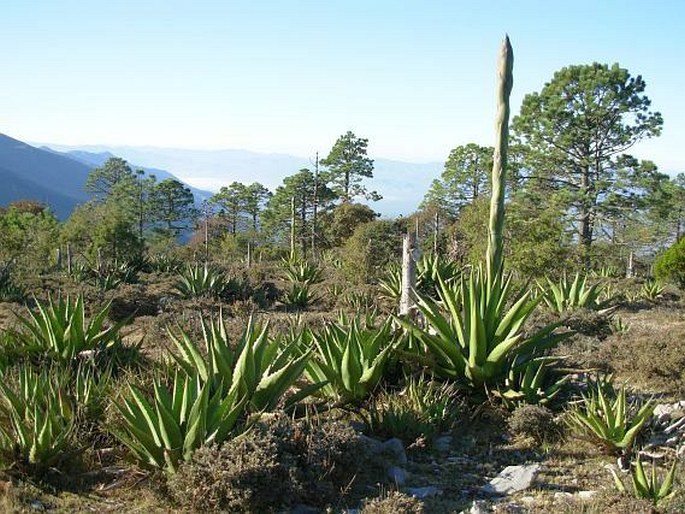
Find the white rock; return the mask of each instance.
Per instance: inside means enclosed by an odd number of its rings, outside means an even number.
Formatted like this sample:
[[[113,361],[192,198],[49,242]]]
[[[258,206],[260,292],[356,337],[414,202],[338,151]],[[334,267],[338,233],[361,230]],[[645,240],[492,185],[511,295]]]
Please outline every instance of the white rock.
[[[483,501],[474,500],[470,510],[469,509],[468,514],[487,514],[491,511],[490,510]]]
[[[540,470],[540,464],[526,464],[528,465],[510,466],[506,467],[500,474],[483,487],[482,491],[487,494],[499,495],[510,494],[527,489],[531,486],[537,474]]]

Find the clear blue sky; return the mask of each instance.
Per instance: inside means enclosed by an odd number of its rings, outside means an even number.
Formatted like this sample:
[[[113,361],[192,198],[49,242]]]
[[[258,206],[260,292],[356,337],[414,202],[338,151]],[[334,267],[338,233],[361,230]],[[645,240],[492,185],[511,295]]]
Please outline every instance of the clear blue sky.
[[[674,0],[643,2],[608,0],[580,1],[337,0],[299,1],[54,0],[5,1],[0,9],[0,68],[1,72],[0,131],[23,140],[70,144],[146,145],[191,148],[237,148],[308,156],[329,150],[337,136],[349,129],[370,140],[371,156],[413,160],[444,160],[452,147],[469,142],[493,143],[495,66],[498,44],[508,31],[515,51],[514,114],[526,92],[539,91],[557,69],[570,64],[616,62],[647,80],[647,93],[666,120],[662,137],[637,147],[635,154],[655,161],[665,171],[685,170],[685,97],[685,2]]]

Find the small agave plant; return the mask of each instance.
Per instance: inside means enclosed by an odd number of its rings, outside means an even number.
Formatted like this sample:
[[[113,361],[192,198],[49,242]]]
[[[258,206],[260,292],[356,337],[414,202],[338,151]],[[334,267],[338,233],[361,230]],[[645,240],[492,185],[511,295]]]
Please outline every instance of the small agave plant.
[[[650,500],[656,506],[671,497],[674,493],[673,487],[675,482],[676,466],[677,462],[675,460],[661,482],[658,477],[655,463],[652,461],[651,473],[648,475],[645,471],[640,454],[637,458],[631,469],[631,480],[635,497]],[[625,494],[628,490],[612,466],[608,467],[613,477],[615,486],[621,493]]]
[[[602,295],[603,289],[600,284],[589,285],[587,281],[587,277],[576,274],[573,280],[570,282],[565,273],[560,280],[556,283],[547,277],[547,287],[539,285],[544,300],[549,308],[561,314],[573,310],[583,308],[593,310],[599,309],[601,306],[599,299]]]
[[[512,366],[505,381],[504,387],[498,389],[495,395],[500,397],[507,408],[512,410],[521,404],[542,405],[547,405],[554,400],[571,377],[567,374],[558,372],[555,368],[561,360],[556,357],[539,357],[529,361],[524,366]]]
[[[180,272],[175,287],[177,294],[183,298],[210,297],[220,297],[224,292],[228,285],[228,280],[224,274],[206,265],[202,266],[198,265],[191,266],[189,265]]]
[[[598,382],[589,386],[589,391],[583,395],[582,400],[571,408],[568,414],[567,423],[579,438],[586,439],[595,443],[607,453],[612,454],[631,448],[636,438],[652,414],[656,404],[650,399],[638,407],[629,405],[626,398],[626,389],[625,385],[612,395],[613,388],[610,382]]]

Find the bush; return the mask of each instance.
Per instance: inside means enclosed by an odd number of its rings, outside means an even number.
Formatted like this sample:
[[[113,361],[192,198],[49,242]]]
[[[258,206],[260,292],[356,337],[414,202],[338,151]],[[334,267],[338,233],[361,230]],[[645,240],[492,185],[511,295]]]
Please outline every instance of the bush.
[[[182,465],[177,473],[169,478],[168,484],[173,497],[181,506],[199,511],[267,512],[284,507],[284,503],[303,503],[322,507],[337,500],[341,491],[351,482],[365,461],[368,454],[366,443],[347,423],[327,422],[314,426],[301,421],[294,421],[283,415],[276,415],[258,423],[252,430],[220,446],[209,446],[197,450],[190,461]]]
[[[425,512],[423,503],[415,497],[407,495],[397,491],[392,491],[384,497],[365,501],[361,510],[361,514],[422,514]]]
[[[278,461],[278,450],[277,443],[272,437],[258,437],[236,439],[220,446],[203,447],[196,451],[188,464],[182,466],[177,474],[172,476],[169,481],[169,487],[172,495],[180,505],[202,512],[218,511],[241,512],[261,512],[279,506],[282,500],[288,496],[289,490],[288,469]]]
[[[518,435],[534,439],[537,444],[556,441],[561,435],[562,431],[551,410],[545,407],[537,405],[521,405],[515,409],[507,421],[509,431],[514,435]]]
[[[655,277],[659,280],[663,280],[676,283],[681,288],[685,288],[685,238],[682,239],[663,252],[655,261],[654,266]]]

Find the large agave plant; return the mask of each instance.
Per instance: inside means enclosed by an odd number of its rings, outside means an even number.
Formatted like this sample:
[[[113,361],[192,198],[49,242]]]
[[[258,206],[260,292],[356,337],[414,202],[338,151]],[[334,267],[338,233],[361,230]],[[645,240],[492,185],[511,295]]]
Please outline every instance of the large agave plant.
[[[307,331],[300,334],[301,346],[306,349],[313,348],[313,355],[306,367],[305,374],[312,383],[325,383],[319,391],[322,396],[340,403],[359,401],[365,398],[378,385],[384,374],[388,360],[389,352],[393,349],[390,319],[378,328],[361,328],[359,322],[355,317],[350,324],[331,323],[319,331]]]
[[[310,357],[310,352],[301,353],[296,341],[286,343],[279,339],[270,339],[268,333],[268,325],[257,326],[250,317],[248,324],[239,341],[233,347],[228,339],[221,313],[217,319],[208,321],[201,320],[206,356],[187,333],[179,328],[178,333],[168,330],[169,337],[178,351],[171,356],[188,376],[197,375],[203,384],[208,382],[212,391],[222,389],[229,394],[234,390],[248,399],[249,408],[254,411],[272,410],[301,376]],[[298,399],[303,396],[297,394],[294,398]]]
[[[110,308],[111,302],[95,313],[90,320],[86,320],[83,296],[79,295],[74,301],[69,297],[61,297],[56,301],[49,297],[46,305],[36,300],[36,311],[30,310],[27,316],[17,316],[20,326],[15,336],[19,344],[29,353],[43,353],[61,362],[69,362],[83,352],[107,350],[121,344],[120,329],[129,320],[125,320],[110,326],[105,326]]]
[[[499,273],[490,281],[482,268],[477,268],[450,286],[439,278],[439,302],[424,296],[419,296],[417,305],[425,319],[426,329],[410,320],[402,318],[396,318],[423,347],[431,358],[428,362],[437,376],[461,381],[473,388],[491,388],[503,383],[511,367],[521,367],[540,355],[542,351],[555,345],[568,335],[556,333],[557,324],[547,326],[533,334],[524,333],[523,327],[541,299],[532,298],[530,291],[518,293],[514,292],[510,276],[506,278]]]
[[[153,381],[153,393],[149,399],[138,387],[129,386],[128,395],[119,403],[115,404],[123,419],[123,425],[112,430],[113,434],[128,447],[137,461],[143,465],[174,473],[182,460],[189,460],[193,452],[202,445],[220,443],[228,438],[236,426],[249,399],[237,387],[225,392],[224,387],[213,388],[213,384],[203,381],[200,376],[177,372],[174,376],[169,390],[158,378]]]
[[[74,409],[67,393],[60,387],[59,380],[45,372],[37,373],[28,367],[23,367],[20,371],[16,388],[10,386],[5,376],[0,382],[0,451],[5,460],[11,463],[17,462],[30,467],[37,471],[41,471],[57,464],[71,446],[74,423]]]

